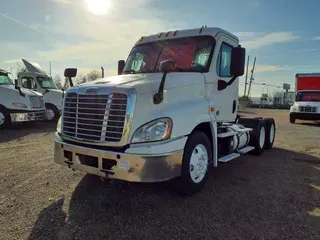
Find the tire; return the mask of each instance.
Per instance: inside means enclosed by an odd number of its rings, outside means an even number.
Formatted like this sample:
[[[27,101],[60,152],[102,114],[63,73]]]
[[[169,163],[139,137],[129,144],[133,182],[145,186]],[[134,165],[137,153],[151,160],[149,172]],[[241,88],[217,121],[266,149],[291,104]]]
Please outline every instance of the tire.
[[[273,146],[275,138],[276,131],[275,120],[272,118],[266,118],[265,121],[265,127],[266,131],[265,138],[265,144],[264,149],[271,149]]]
[[[2,129],[9,126],[11,123],[11,118],[10,114],[6,108],[2,107],[0,107],[0,129]]]
[[[46,104],[46,120],[49,121],[54,121],[58,120],[59,114],[58,115],[58,110],[54,105],[50,104]]]
[[[248,128],[252,128],[254,130],[250,132],[250,140],[248,145],[254,147],[254,149],[251,153],[258,155],[262,154],[264,149],[265,144],[266,134],[265,120],[259,117],[255,118],[240,118],[238,122],[237,123],[242,125]]]
[[[290,123],[294,124],[296,119],[291,115],[290,116]]]
[[[181,195],[191,195],[199,192],[203,189],[208,178],[208,170],[209,166],[212,166],[212,148],[211,143],[206,134],[200,131],[194,131],[189,137],[185,146],[184,151],[181,170],[181,176],[176,180],[175,187],[177,192]],[[201,159],[202,156],[205,159]]]

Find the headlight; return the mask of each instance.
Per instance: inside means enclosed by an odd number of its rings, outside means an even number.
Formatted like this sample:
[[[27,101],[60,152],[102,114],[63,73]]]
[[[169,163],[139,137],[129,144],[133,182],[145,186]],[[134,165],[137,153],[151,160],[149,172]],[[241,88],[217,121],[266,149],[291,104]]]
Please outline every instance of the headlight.
[[[292,105],[290,111],[292,112],[296,112],[298,110],[297,107],[293,106]]]
[[[27,108],[27,106],[25,104],[21,103],[12,103],[12,105],[18,108]]]
[[[61,117],[59,117],[59,119],[57,123],[56,131],[59,133],[61,133],[61,128],[62,130],[61,123]]]
[[[137,130],[136,131],[133,136],[131,143],[150,142],[166,140],[166,139],[170,138],[172,127],[172,120],[168,118],[161,118],[152,121],[144,125]]]

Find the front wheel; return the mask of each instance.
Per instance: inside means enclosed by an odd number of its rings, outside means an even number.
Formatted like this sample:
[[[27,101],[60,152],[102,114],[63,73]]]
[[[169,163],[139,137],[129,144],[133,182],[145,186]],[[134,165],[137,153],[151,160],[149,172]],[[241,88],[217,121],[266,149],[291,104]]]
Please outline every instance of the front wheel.
[[[290,116],[290,123],[294,124],[296,119],[291,115]]]
[[[210,141],[205,133],[198,131],[194,131],[189,137],[185,146],[184,151],[183,159],[182,163],[181,176],[177,179],[176,186],[178,192],[183,195],[189,195],[194,194],[202,190],[208,178],[208,166],[212,164],[212,149]]]
[[[51,105],[47,105],[49,106],[46,106],[46,111],[45,113],[47,122],[48,121],[54,121],[58,119],[58,112],[57,108]]]
[[[6,127],[11,124],[11,118],[9,113],[7,109],[0,107],[0,129],[4,128],[5,127]]]

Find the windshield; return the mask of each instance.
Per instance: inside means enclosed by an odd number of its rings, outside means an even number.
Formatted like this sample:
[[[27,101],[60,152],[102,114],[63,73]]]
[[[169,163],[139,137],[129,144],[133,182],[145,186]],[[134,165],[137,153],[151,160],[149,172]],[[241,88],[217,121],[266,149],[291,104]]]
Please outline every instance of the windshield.
[[[296,102],[301,102],[305,101],[310,102],[314,101],[315,102],[320,102],[320,91],[311,91],[309,92],[298,92],[296,98]]]
[[[37,80],[41,88],[46,89],[57,89],[57,87],[54,82],[52,78],[46,77],[37,77]]]
[[[127,60],[123,73],[146,73],[159,72],[159,66],[162,61],[171,59],[175,61],[176,71],[191,72],[208,72],[210,65],[215,42],[214,38],[207,36],[198,36],[194,37],[187,37],[153,42],[139,45],[133,48]]]
[[[0,75],[0,85],[13,85],[13,83],[11,79],[6,75]]]

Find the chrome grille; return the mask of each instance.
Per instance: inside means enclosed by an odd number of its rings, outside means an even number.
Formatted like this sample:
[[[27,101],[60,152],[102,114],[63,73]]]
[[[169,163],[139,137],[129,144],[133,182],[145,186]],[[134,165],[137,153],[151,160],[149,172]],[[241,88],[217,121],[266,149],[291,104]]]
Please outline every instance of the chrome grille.
[[[44,108],[44,100],[42,96],[30,96],[31,107],[34,108]]]
[[[67,93],[65,100],[63,114],[63,134],[69,137],[79,139],[98,142],[118,142],[122,139],[125,121],[127,101],[127,95],[122,93],[114,93],[107,95],[95,95],[71,93]]]
[[[311,106],[313,107],[309,106],[300,106],[299,109],[300,112],[311,112],[312,113],[317,112],[317,107]]]

